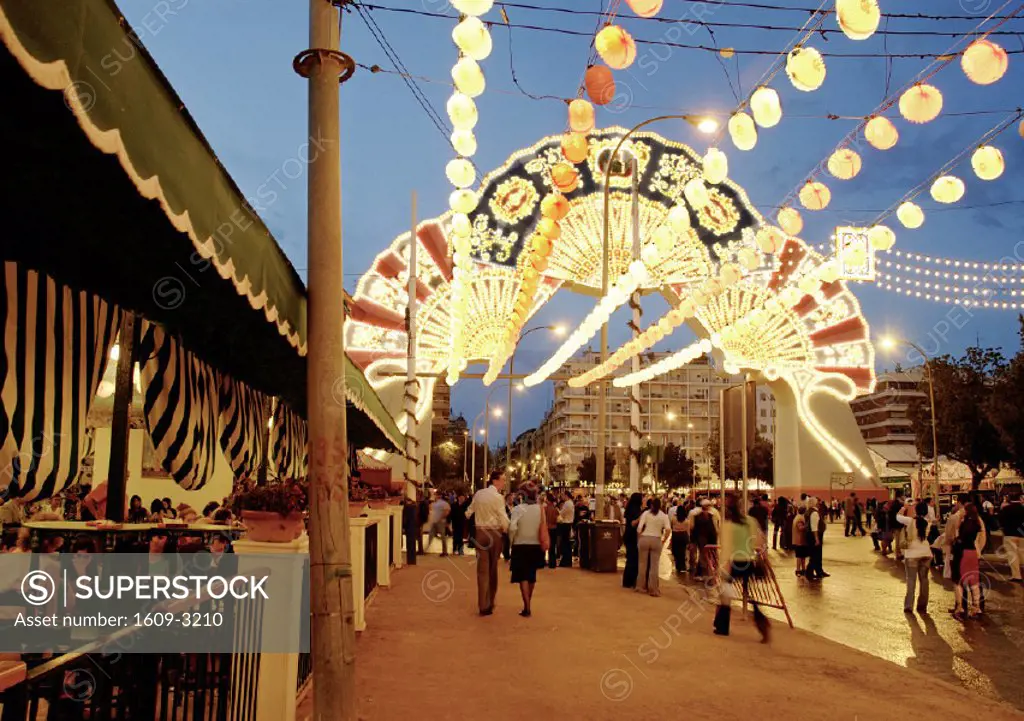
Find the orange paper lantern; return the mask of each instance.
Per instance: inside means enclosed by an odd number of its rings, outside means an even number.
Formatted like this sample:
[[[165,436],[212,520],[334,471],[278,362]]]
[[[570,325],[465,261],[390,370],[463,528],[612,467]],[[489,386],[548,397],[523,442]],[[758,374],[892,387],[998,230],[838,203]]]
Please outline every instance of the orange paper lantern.
[[[790,207],[786,207],[779,210],[777,217],[778,222],[781,229],[791,236],[797,236],[801,231],[803,227],[803,221],[801,215],[796,209]]]
[[[576,190],[579,184],[579,175],[575,168],[566,163],[557,163],[551,170],[551,174],[554,185],[561,192],[567,194]]]
[[[572,163],[578,163],[583,161],[587,158],[589,151],[589,143],[585,134],[568,133],[563,136],[561,146],[563,156]]]
[[[569,126],[572,131],[578,133],[586,133],[593,129],[595,122],[595,115],[593,105],[586,100],[577,98],[573,100],[569,105],[568,116],[569,114]]]
[[[595,65],[588,68],[584,77],[584,86],[588,95],[593,103],[600,106],[609,103],[614,99],[616,90],[613,74],[609,68],[603,65]]]
[[[542,200],[541,207],[541,214],[556,221],[562,220],[568,213],[570,209],[570,204],[560,193],[550,193]]]
[[[868,121],[865,127],[865,137],[868,143],[873,147],[880,150],[887,150],[895,146],[899,137],[898,131],[894,125],[889,119],[882,116],[877,116]]]
[[[551,239],[542,234],[538,233],[533,235],[531,242],[531,249],[533,253],[541,257],[548,257],[551,253],[553,249],[553,245]]]
[[[608,25],[596,35],[594,43],[598,53],[607,65],[614,69],[625,69],[632,64],[636,56],[636,47],[635,42],[630,34],[622,28],[614,25]]]
[[[530,262],[533,268],[537,270],[538,273],[543,273],[548,268],[549,262],[547,257],[535,254],[531,254],[530,258]]]
[[[943,106],[943,99],[940,91],[933,86],[926,84],[918,84],[906,91],[900,98],[899,107],[901,114],[905,119],[912,123],[921,124],[934,120],[939,114]]]
[[[561,230],[558,222],[546,217],[542,217],[537,224],[537,231],[546,238],[552,241],[557,240],[560,236]]]
[[[1001,79],[1006,73],[1008,66],[1008,56],[1005,50],[997,44],[987,39],[980,39],[973,42],[964,52],[961,58],[961,66],[967,78],[978,85],[989,85]]]
[[[813,181],[808,181],[799,192],[799,198],[803,206],[809,210],[816,211],[825,209],[831,201],[831,194],[829,188],[821,182]]]
[[[663,0],[627,0],[627,3],[636,15],[647,18],[655,16],[661,9],[663,4]]]

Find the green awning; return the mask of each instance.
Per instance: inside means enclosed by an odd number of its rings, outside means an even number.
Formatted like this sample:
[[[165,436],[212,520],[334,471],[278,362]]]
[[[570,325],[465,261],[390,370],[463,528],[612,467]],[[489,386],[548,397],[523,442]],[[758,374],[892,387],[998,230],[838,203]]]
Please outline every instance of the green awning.
[[[116,6],[108,0],[0,0],[0,40],[9,52],[0,52],[0,85],[4,93],[4,112],[0,113],[0,135],[4,140],[5,193],[1,202],[5,224],[0,256],[50,275],[72,287],[87,290],[166,327],[202,360],[263,392],[281,398],[304,417],[306,402],[306,294],[301,278],[217,158],[183,104]],[[358,446],[403,447],[402,435],[359,369],[347,363],[348,399],[360,412],[350,414],[350,437]]]

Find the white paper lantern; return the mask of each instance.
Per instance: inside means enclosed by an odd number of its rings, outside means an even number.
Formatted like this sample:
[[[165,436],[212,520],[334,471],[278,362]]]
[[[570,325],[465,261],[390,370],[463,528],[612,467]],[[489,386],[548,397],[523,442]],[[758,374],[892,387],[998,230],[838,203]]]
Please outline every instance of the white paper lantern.
[[[839,269],[837,263],[834,261],[829,261],[818,267],[818,278],[824,283],[828,284],[836,282],[839,277]]]
[[[687,182],[684,187],[684,196],[691,207],[698,210],[704,207],[709,201],[707,189],[702,179],[698,178],[694,178]]]
[[[635,59],[637,51],[635,41],[627,31],[617,25],[608,25],[598,32],[594,39],[594,46],[600,56],[608,66],[614,69],[624,69],[630,66]]]
[[[758,247],[761,251],[768,254],[772,254],[780,252],[783,248],[786,240],[784,235],[776,228],[767,224],[759,228],[756,234],[755,240]]]
[[[809,181],[799,190],[799,198],[802,205],[808,210],[817,211],[825,209],[829,205],[831,198],[831,194],[829,188],[823,183],[816,181]]]
[[[728,175],[728,158],[724,153],[716,148],[710,148],[705,155],[703,159],[703,176],[705,181],[711,185],[717,185],[725,181]]]
[[[477,152],[477,143],[475,136],[471,130],[455,130],[451,136],[451,142],[453,147],[457,153],[465,157],[471,157]]]
[[[803,221],[799,212],[794,208],[786,207],[779,210],[777,217],[778,222],[781,229],[790,236],[798,236],[803,228]]]
[[[830,173],[835,177],[842,180],[848,180],[857,176],[861,170],[862,166],[862,161],[860,155],[850,148],[841,148],[831,155],[827,164]]]
[[[449,201],[449,205],[453,212],[467,214],[473,211],[477,207],[478,201],[478,195],[473,191],[465,188],[456,190],[450,195]]]
[[[454,236],[462,238],[467,238],[471,235],[472,229],[472,224],[466,213],[456,213],[451,216],[451,229]]]
[[[899,109],[902,116],[911,123],[922,124],[934,120],[941,112],[943,105],[943,98],[941,92],[932,85],[923,83],[914,86],[904,92],[899,101]]]
[[[737,259],[742,266],[748,270],[752,271],[758,268],[761,264],[761,258],[755,249],[750,247],[743,247],[737,254]]]
[[[470,161],[464,158],[456,158],[448,162],[446,169],[446,176],[455,188],[466,188],[474,183],[475,177],[475,170]]]
[[[470,16],[479,16],[488,12],[493,5],[493,0],[451,0],[452,6],[462,14]]]
[[[789,53],[787,58],[786,71],[789,78],[794,87],[801,91],[808,92],[814,91],[821,87],[826,77],[826,68],[824,59],[818,50],[811,47],[797,47]]]
[[[688,208],[682,204],[677,204],[668,212],[668,223],[677,234],[684,235],[691,227],[691,221]]]
[[[490,33],[484,24],[478,17],[470,16],[462,20],[454,29],[452,33],[453,40],[458,48],[466,55],[473,59],[478,61],[486,59],[490,55],[493,46]]]
[[[1004,76],[1008,67],[1008,54],[1002,47],[988,39],[977,39],[964,52],[961,58],[962,69],[967,77],[976,84],[987,85],[994,83]]]
[[[588,101],[582,98],[578,98],[571,101],[568,108],[569,127],[575,133],[586,133],[593,129],[595,124],[595,113],[593,105]]]
[[[661,9],[663,4],[663,0],[627,0],[627,3],[633,11],[638,16],[647,18],[655,16]]]
[[[924,221],[924,214],[921,208],[915,203],[908,201],[900,205],[896,212],[897,218],[905,228],[914,229],[921,227]]]
[[[894,232],[886,226],[882,225],[878,225],[869,229],[868,234],[869,241],[874,249],[878,251],[886,251],[892,248],[895,243],[896,237]]]
[[[976,150],[972,156],[972,166],[978,178],[986,181],[997,179],[1003,174],[1005,167],[1005,162],[1001,151],[992,146],[982,146]]]
[[[872,36],[878,28],[881,18],[881,11],[876,0],[836,0],[836,14],[838,25],[845,35],[853,40],[864,40]]]
[[[462,56],[453,67],[451,73],[456,89],[471,98],[476,97],[483,93],[486,83],[484,75],[478,63],[468,56]]]
[[[881,150],[888,150],[895,146],[899,137],[898,131],[894,125],[889,119],[882,116],[877,116],[868,121],[865,127],[865,138],[870,145],[875,148]]]
[[[739,281],[742,276],[742,272],[739,266],[734,263],[727,263],[722,265],[719,275],[722,285],[727,287],[732,285]]]
[[[453,126],[456,130],[464,130],[468,131],[474,128],[478,120],[478,114],[476,106],[473,100],[461,92],[455,92],[449,99],[446,107],[448,114]]]
[[[948,204],[957,202],[962,198],[965,192],[965,184],[960,178],[950,175],[940,177],[933,182],[931,189],[931,194],[934,200],[941,203]]]
[[[752,149],[756,146],[757,140],[757,132],[755,124],[752,118],[747,114],[743,112],[739,112],[732,116],[728,122],[728,128],[732,141],[736,148],[743,151],[747,151]]]
[[[781,101],[777,92],[770,87],[762,86],[755,90],[750,99],[750,106],[755,122],[763,128],[772,128],[780,122],[782,115]]]
[[[657,249],[662,255],[666,255],[671,252],[676,243],[676,236],[671,227],[661,226],[653,233],[653,240]]]

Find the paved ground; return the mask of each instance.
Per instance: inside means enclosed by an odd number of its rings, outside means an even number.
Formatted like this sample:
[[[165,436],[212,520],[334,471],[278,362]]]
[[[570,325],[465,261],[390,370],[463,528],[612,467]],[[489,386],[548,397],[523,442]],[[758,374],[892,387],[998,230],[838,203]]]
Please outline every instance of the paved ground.
[[[1020,641],[1000,619],[1014,612],[1009,604],[1020,603],[1019,589],[1011,589],[1005,609],[992,598],[992,621],[961,632],[944,616],[946,600],[933,594],[933,620],[914,621],[916,631],[902,614],[900,584],[884,561],[878,570],[870,550],[840,537],[826,555],[827,568],[835,575],[816,589],[800,587],[787,567],[779,571],[798,629],[776,622],[771,645],[760,644],[752,627],[736,613],[733,636],[726,640],[711,634],[711,607],[700,593],[679,583],[665,583],[662,598],[650,598],[622,589],[617,575],[562,569],[542,572],[530,620],[518,617],[518,590],[509,583],[504,565],[496,613],[483,619],[476,614],[474,559],[427,557],[393,575],[393,588],[379,592],[368,612],[368,628],[357,641],[361,718],[506,719],[570,717],[591,719],[650,718],[708,718],[868,719],[880,717],[880,704],[899,720],[961,718],[1022,719],[1024,714],[986,697],[1006,698],[1021,705],[1011,686],[1023,679]]]

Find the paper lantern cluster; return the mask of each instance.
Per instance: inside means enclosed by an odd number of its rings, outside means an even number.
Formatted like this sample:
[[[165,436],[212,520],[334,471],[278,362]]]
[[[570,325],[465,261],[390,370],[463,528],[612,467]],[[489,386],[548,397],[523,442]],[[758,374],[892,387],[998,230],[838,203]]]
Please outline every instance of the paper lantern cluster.
[[[478,63],[490,55],[493,45],[489,30],[479,17],[491,9],[494,0],[452,0],[452,5],[463,15],[451,34],[460,55],[451,72],[455,90],[447,102],[446,109],[453,128],[451,143],[458,156],[447,163],[444,173],[456,190],[449,196],[449,205],[452,211],[450,233],[452,240],[453,276],[451,286],[450,306],[452,345],[447,374],[447,382],[454,385],[465,366],[465,339],[462,332],[466,318],[468,298],[468,279],[473,270],[471,234],[473,227],[468,215],[477,207],[478,194],[469,188],[476,182],[476,171],[470,159],[478,148],[473,131],[478,121],[478,111],[473,99],[483,93],[486,86],[484,74]]]

